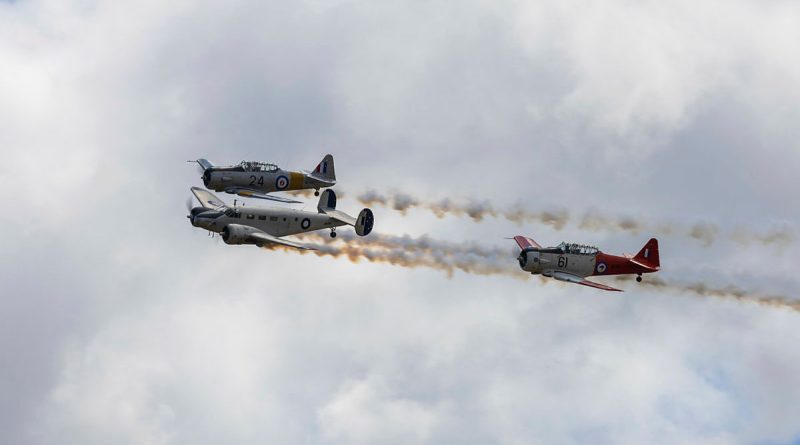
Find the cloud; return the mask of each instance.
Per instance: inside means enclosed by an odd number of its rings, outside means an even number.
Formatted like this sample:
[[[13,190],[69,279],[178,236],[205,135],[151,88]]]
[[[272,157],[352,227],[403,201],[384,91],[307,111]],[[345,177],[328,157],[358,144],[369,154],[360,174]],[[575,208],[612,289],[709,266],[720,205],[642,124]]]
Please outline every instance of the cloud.
[[[754,249],[790,242],[799,210],[795,205],[798,83],[796,4],[745,1],[632,5],[614,1],[599,7],[566,3],[451,2],[243,2],[103,3],[36,1],[0,5],[0,135],[4,238],[0,260],[1,350],[8,363],[0,383],[0,426],[11,443],[335,443],[339,442],[498,443],[680,443],[792,441],[799,433],[792,408],[797,405],[796,313],[711,298],[686,298],[690,293],[737,295],[724,285],[739,277],[743,289],[767,288],[791,297],[795,249]],[[403,191],[390,210],[376,215],[379,234],[381,246],[359,246],[357,254],[390,254],[396,263],[422,260],[445,269],[391,267],[393,263],[286,254],[217,244],[186,223],[183,202],[198,178],[185,159],[273,161],[290,168],[310,168],[328,151],[334,154],[347,206],[368,189]],[[463,242],[504,236],[520,222],[543,236],[583,236],[592,231],[610,248],[629,244],[636,231],[671,229],[676,236],[664,263],[671,284],[711,283],[695,290],[634,286],[620,298],[563,285],[458,272],[487,265],[486,255],[498,255],[496,266],[518,275],[508,250]],[[603,209],[593,217],[583,228],[583,209]],[[708,271],[728,271],[718,279],[696,278]]]

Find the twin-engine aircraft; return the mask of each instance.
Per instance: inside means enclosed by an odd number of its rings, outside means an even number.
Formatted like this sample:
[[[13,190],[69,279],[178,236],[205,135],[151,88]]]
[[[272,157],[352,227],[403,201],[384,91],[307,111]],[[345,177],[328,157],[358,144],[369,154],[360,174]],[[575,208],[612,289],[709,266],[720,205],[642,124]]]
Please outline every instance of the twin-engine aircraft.
[[[642,274],[655,272],[660,269],[658,242],[655,238],[650,239],[636,256],[627,255],[619,256],[606,254],[591,246],[562,243],[555,247],[544,248],[532,239],[522,236],[515,236],[514,238],[521,250],[518,259],[521,269],[532,274],[539,274],[559,280],[609,291],[623,291],[612,287],[586,280],[585,277],[592,276],[635,274],[637,282],[642,282]]]
[[[362,209],[357,219],[336,209],[336,194],[331,190],[325,190],[320,198],[316,213],[298,210],[274,207],[228,206],[211,192],[192,186],[191,190],[202,206],[192,208],[188,217],[192,225],[220,234],[227,245],[250,244],[261,246],[275,244],[306,250],[315,250],[304,244],[281,238],[285,236],[325,229],[331,229],[330,237],[336,237],[336,227],[347,225],[354,226],[356,232],[360,237],[369,234],[373,228],[374,218],[372,211],[368,208]]]
[[[275,164],[250,161],[243,161],[237,165],[231,166],[216,166],[206,159],[199,159],[191,162],[197,162],[203,170],[202,179],[206,188],[219,192],[224,192],[245,197],[257,198],[286,203],[302,203],[294,199],[268,194],[278,191],[309,189],[314,189],[316,197],[320,194],[319,189],[333,186],[336,182],[333,157],[329,154],[311,171],[289,171],[281,169]]]

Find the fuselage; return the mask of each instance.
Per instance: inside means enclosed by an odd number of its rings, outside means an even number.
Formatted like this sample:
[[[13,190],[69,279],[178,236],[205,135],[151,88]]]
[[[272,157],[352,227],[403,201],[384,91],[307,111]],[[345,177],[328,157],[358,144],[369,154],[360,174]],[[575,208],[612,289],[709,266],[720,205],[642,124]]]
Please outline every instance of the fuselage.
[[[206,169],[203,175],[203,180],[206,187],[218,192],[224,191],[236,187],[241,187],[268,192],[308,189],[316,189],[334,186],[335,181],[326,181],[315,178],[302,172],[288,171],[275,167],[259,167],[247,172],[241,167],[213,167]]]
[[[520,252],[518,259],[521,269],[534,274],[541,274],[547,276],[551,276],[553,272],[559,271],[573,274],[582,277],[604,275],[637,274],[654,272],[659,269],[638,264],[628,257],[624,256],[609,255],[592,248],[586,248],[575,253],[556,248],[526,248]]]
[[[297,234],[311,231],[342,226],[346,224],[321,213],[274,207],[257,207],[237,206],[224,211],[209,210],[199,207],[192,209],[191,222],[196,227],[200,227],[213,232],[221,233],[228,224],[235,224],[249,226],[278,237]]]

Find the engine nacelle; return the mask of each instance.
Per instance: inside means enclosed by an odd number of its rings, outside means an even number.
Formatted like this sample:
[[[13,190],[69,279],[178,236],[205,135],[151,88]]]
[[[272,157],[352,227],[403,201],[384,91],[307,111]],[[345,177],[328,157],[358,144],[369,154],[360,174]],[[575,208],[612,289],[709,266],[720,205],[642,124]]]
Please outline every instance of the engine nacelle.
[[[231,245],[254,244],[256,243],[249,241],[251,233],[258,232],[257,229],[247,226],[236,224],[230,224],[225,226],[221,235],[225,243]]]
[[[374,223],[374,216],[371,210],[366,208],[360,212],[355,225],[355,231],[359,236],[363,236],[368,235],[372,231]]]
[[[215,171],[208,169],[204,172],[203,179],[204,185],[208,188],[215,191],[224,191],[227,186],[230,186],[234,178],[222,171]]]
[[[540,266],[541,262],[541,255],[538,251],[531,249],[526,249],[521,251],[518,257],[518,261],[521,269],[526,271],[533,272],[538,270]]]

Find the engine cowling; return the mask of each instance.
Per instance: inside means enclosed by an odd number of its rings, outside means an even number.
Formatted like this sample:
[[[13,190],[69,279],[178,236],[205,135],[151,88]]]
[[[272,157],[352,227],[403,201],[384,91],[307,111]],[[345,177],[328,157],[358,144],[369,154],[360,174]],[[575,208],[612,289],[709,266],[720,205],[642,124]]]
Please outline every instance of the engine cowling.
[[[225,172],[211,170],[207,169],[203,176],[204,185],[208,188],[217,191],[223,191],[234,179],[230,176],[225,174]]]
[[[225,226],[221,234],[224,242],[230,245],[253,244],[255,242],[249,241],[251,234],[258,231],[257,229],[250,227],[237,224],[230,224]]]
[[[521,269],[528,271],[533,271],[537,269],[540,264],[540,252],[531,249],[527,249],[521,251],[518,257],[518,261]]]

